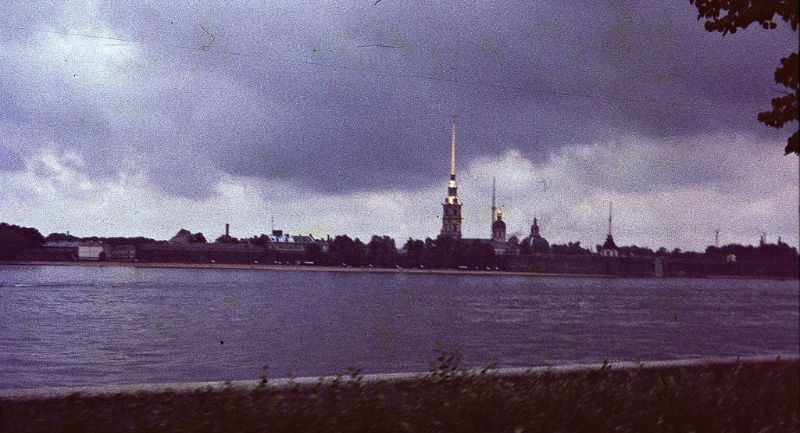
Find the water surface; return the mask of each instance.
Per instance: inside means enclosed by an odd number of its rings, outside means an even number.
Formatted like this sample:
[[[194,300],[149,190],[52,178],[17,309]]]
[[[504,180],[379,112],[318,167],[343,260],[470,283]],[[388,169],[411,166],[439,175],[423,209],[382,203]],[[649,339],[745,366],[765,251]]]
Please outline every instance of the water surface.
[[[798,282],[742,279],[636,279],[352,273],[68,266],[0,266],[0,388],[151,382],[238,380],[258,378],[262,364],[269,364],[271,376],[336,374],[351,366],[360,366],[368,373],[426,370],[434,358],[435,341],[440,340],[458,347],[469,365],[478,366],[495,359],[498,366],[525,366],[609,360],[646,360],[798,353],[800,336]]]

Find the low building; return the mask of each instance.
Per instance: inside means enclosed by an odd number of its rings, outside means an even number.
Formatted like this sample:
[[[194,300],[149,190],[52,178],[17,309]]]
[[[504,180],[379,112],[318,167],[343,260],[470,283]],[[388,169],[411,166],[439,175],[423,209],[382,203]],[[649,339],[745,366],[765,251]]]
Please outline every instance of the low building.
[[[77,249],[81,242],[79,241],[52,241],[50,242],[45,242],[43,245],[44,248],[75,248],[77,253]]]
[[[19,260],[32,261],[73,261],[78,259],[78,247],[80,242],[76,241],[59,241],[57,242],[47,242],[42,247],[26,249],[20,252],[17,257]]]
[[[326,252],[328,249],[328,243],[323,240],[317,240],[311,235],[292,235],[285,233],[281,230],[273,230],[271,234],[266,236],[266,245],[267,253],[271,255],[274,260],[282,261],[283,260],[298,260],[304,258],[309,251],[309,247],[313,245],[319,247],[319,252]]]
[[[110,247],[98,241],[84,241],[79,243],[78,248],[78,260],[93,261],[104,261],[110,256]]]

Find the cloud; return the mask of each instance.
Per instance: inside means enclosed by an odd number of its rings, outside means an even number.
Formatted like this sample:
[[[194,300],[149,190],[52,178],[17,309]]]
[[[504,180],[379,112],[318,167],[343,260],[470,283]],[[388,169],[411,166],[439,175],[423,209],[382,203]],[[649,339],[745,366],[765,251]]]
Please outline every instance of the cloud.
[[[24,148],[64,147],[81,153],[91,164],[90,177],[114,176],[128,162],[145,167],[145,175],[168,194],[190,197],[209,196],[224,174],[290,182],[301,188],[324,194],[430,186],[446,162],[449,114],[460,114],[460,154],[465,162],[515,149],[541,163],[564,146],[645,136],[663,139],[666,146],[677,136],[742,132],[762,141],[781,136],[753,120],[756,112],[766,107],[775,63],[794,46],[794,36],[786,31],[750,31],[721,39],[702,30],[691,5],[648,4],[613,7],[588,3],[577,9],[541,3],[500,8],[491,3],[427,4],[411,9],[401,4],[312,5],[293,2],[246,5],[206,2],[201,5],[115,5],[86,1],[58,7],[49,15],[47,3],[16,4],[9,8],[9,25],[59,33],[4,29],[0,60],[8,71],[1,116],[16,127],[31,131]],[[694,166],[681,178],[690,184],[714,179],[716,175]],[[690,148],[684,148],[683,161],[694,162]],[[103,40],[79,35],[107,36]]]
[[[650,2],[634,5],[588,2],[579,6],[543,2],[502,6],[489,2],[404,4],[400,2],[302,3],[295,2],[170,4],[75,2],[21,2],[8,5],[0,29],[0,153],[0,174],[10,185],[1,193],[34,217],[13,210],[9,201],[1,209],[5,215],[34,220],[53,230],[87,221],[99,230],[123,235],[122,228],[165,237],[182,224],[212,230],[228,218],[249,232],[262,232],[269,213],[303,231],[430,236],[437,234],[442,177],[447,171],[451,113],[458,113],[458,154],[468,236],[484,236],[488,219],[487,189],[493,174],[499,179],[510,225],[523,234],[535,213],[556,241],[581,240],[587,245],[602,239],[607,200],[619,207],[620,237],[629,232],[632,243],[697,245],[708,225],[730,226],[731,237],[745,240],[760,230],[788,232],[796,218],[782,211],[797,187],[795,160],[780,157],[786,133],[757,123],[755,114],[768,107],[775,65],[796,46],[796,34],[781,28],[773,32],[754,29],[723,38],[704,31],[692,5]],[[636,217],[625,224],[625,209]]]
[[[592,175],[582,175],[585,159],[601,159],[610,148],[638,154],[643,167],[655,165],[662,154],[656,149],[642,147],[637,140],[625,145],[606,143],[565,148],[562,154],[544,163],[535,162],[515,150],[477,160],[459,170],[459,189],[463,204],[465,237],[488,237],[489,230],[492,176],[497,178],[499,207],[504,211],[510,234],[526,236],[533,217],[538,216],[543,233],[553,244],[577,241],[591,248],[605,238],[608,201],[615,202],[614,234],[619,244],[703,250],[713,239],[713,231],[720,228],[722,242],[754,243],[762,231],[797,245],[798,165],[780,156],[766,157],[755,151],[734,152],[716,181],[699,184],[623,190],[597,181]],[[223,223],[231,223],[234,236],[245,237],[269,231],[271,217],[275,217],[277,227],[296,233],[310,233],[320,237],[345,233],[366,240],[373,234],[389,234],[401,243],[408,238],[436,237],[440,227],[441,202],[444,198],[446,175],[434,186],[413,189],[351,192],[328,195],[311,195],[289,182],[223,175],[212,195],[201,198],[167,196],[142,173],[126,172],[112,179],[97,180],[83,173],[84,161],[74,153],[41,153],[21,171],[0,174],[0,181],[7,186],[0,197],[6,208],[3,216],[10,221],[40,227],[44,232],[69,230],[77,235],[142,235],[165,239],[182,227],[201,232],[213,238],[222,233]],[[711,140],[707,153],[720,153],[734,138]],[[739,137],[746,144],[749,138]]]

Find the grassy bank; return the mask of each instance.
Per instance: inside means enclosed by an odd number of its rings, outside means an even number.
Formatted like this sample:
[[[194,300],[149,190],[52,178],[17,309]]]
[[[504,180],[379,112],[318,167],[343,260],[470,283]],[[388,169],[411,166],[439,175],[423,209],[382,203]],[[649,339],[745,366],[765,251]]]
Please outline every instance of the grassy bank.
[[[458,356],[443,353],[431,373],[413,380],[365,382],[356,370],[343,380],[275,387],[268,384],[252,388],[202,389],[186,392],[159,391],[128,394],[85,395],[73,394],[63,398],[0,399],[0,431],[29,432],[153,432],[158,431],[195,432],[515,432],[797,432],[800,391],[797,360],[621,370],[607,368],[565,373],[531,373],[506,376],[460,370]]]

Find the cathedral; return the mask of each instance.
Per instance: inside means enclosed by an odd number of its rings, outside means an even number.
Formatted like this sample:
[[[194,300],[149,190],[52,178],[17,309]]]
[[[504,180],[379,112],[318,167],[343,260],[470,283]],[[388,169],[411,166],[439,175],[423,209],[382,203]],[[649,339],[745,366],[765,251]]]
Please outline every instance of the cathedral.
[[[516,250],[516,244],[513,246],[508,244],[507,239],[506,224],[503,220],[503,213],[496,206],[496,182],[493,178],[492,191],[491,224],[490,239],[462,239],[462,204],[459,200],[456,179],[456,161],[455,157],[456,145],[456,118],[453,114],[452,123],[450,157],[450,175],[447,187],[447,195],[442,204],[442,225],[439,237],[445,237],[455,240],[463,240],[473,242],[490,243],[498,254],[504,254],[509,252],[509,248]],[[549,243],[540,235],[537,221],[535,217],[528,237],[521,242],[528,244],[532,252],[549,252]]]

